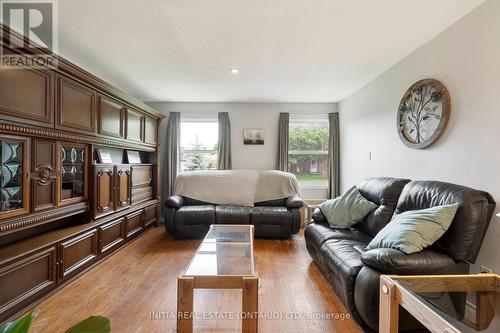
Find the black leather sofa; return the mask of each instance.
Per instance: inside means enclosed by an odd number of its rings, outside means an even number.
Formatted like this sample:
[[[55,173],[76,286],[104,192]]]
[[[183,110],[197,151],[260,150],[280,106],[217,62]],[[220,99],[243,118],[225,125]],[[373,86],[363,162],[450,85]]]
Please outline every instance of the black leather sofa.
[[[469,264],[475,261],[495,207],[495,202],[488,193],[455,184],[433,181],[412,181],[405,179],[383,178],[372,178],[361,182],[357,187],[363,196],[379,206],[354,227],[342,230],[330,228],[325,218],[319,209],[314,210],[313,221],[305,227],[305,240],[308,251],[319,268],[347,309],[360,325],[368,330],[378,331],[379,301],[379,278],[381,274],[411,275],[430,274],[468,274]],[[379,249],[365,250],[366,245],[390,220],[394,213],[425,208],[459,202],[458,211],[448,231],[432,246],[420,252],[408,255],[396,249]],[[409,314],[402,312],[400,319],[400,329],[415,329],[415,323]],[[462,298],[462,302],[457,302],[455,311],[462,312],[466,299]]]
[[[167,232],[174,235],[177,238],[200,238],[207,234],[210,224],[250,224],[254,225],[255,237],[266,238],[289,238],[293,234],[298,233],[301,224],[300,209],[303,205],[303,201],[297,196],[281,199],[255,203],[254,207],[222,205],[217,205],[192,199],[187,197],[182,197],[177,195],[173,195],[164,201],[165,208],[164,219]]]

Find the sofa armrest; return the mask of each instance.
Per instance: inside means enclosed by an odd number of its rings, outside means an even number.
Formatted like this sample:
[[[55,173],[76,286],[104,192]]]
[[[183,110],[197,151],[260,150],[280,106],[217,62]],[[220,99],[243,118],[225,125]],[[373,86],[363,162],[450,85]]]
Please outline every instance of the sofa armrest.
[[[178,195],[172,195],[165,200],[164,205],[168,207],[169,208],[179,209],[180,208],[184,205],[184,198]]]
[[[326,218],[321,211],[320,208],[315,208],[312,214],[312,222],[316,223],[327,224],[328,224],[328,222]]]
[[[303,200],[299,197],[295,195],[294,196],[287,198],[286,203],[287,208],[301,208],[304,204]]]
[[[441,272],[448,272],[449,275],[458,266],[452,258],[444,254],[427,249],[422,251],[410,254],[406,254],[400,250],[389,248],[380,248],[367,251],[361,257],[361,261],[366,265],[384,274],[408,274],[412,275],[419,274],[437,274]]]

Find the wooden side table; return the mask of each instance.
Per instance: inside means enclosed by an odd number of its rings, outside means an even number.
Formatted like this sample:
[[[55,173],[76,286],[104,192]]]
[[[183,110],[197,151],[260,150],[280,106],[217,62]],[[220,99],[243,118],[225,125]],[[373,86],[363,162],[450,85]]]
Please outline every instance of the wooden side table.
[[[306,224],[309,224],[312,220],[312,216],[315,209],[319,207],[322,203],[326,201],[328,199],[307,199],[309,200],[305,200],[306,214]]]
[[[379,333],[397,333],[399,329],[398,319],[400,306],[406,310],[432,332],[460,333],[465,332],[479,332],[488,333],[499,332],[500,313],[500,276],[493,274],[476,274],[472,275],[433,275],[411,276],[393,276],[381,275],[380,280],[380,298]],[[441,296],[450,296],[459,293],[465,294],[460,300],[464,309],[463,313],[458,312],[454,314],[446,310],[444,304],[436,300]]]

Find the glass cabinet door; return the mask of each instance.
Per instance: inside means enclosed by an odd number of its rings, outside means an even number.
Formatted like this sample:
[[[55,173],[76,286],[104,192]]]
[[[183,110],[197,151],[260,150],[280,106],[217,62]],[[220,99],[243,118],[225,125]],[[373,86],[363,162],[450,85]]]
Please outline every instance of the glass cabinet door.
[[[0,154],[1,158],[0,163],[0,219],[22,214],[28,213],[28,207],[29,189],[27,175],[27,139],[19,139],[14,137],[0,136]]]
[[[87,177],[87,169],[88,153],[87,146],[73,143],[59,143],[58,156],[60,166],[59,171],[60,173],[58,191],[59,205],[69,204],[77,202],[87,201],[87,189],[86,185]]]

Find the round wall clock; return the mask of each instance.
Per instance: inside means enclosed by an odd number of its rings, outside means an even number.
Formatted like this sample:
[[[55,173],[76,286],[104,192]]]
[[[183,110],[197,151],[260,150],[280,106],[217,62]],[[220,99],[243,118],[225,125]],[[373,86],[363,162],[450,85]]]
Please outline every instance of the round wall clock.
[[[450,112],[450,99],[449,94],[445,86],[439,81],[432,79],[425,79],[415,83],[407,90],[402,99],[398,109],[397,122],[398,133],[401,140],[406,146],[416,149],[421,149],[429,146],[437,140],[444,130],[449,118]]]

